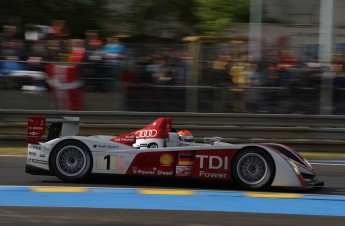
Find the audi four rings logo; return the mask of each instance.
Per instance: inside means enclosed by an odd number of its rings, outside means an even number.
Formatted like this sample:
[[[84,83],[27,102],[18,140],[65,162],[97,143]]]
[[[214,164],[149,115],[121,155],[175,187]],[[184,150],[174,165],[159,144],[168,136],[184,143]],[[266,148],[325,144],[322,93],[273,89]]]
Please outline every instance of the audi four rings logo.
[[[158,133],[156,129],[151,129],[149,130],[141,130],[136,132],[135,134],[136,138],[140,138],[155,137]]]

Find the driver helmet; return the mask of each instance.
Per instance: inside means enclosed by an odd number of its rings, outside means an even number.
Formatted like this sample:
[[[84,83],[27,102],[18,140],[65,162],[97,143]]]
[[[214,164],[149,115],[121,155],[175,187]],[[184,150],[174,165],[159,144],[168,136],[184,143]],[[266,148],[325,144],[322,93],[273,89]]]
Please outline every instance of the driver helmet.
[[[178,130],[179,138],[182,141],[190,142],[194,142],[194,138],[191,132],[187,130],[180,130],[179,132]]]

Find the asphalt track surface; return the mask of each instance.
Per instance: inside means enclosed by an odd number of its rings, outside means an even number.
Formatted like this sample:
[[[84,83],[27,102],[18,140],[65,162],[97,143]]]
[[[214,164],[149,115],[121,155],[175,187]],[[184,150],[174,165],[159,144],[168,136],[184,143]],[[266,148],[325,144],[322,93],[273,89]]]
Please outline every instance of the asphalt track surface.
[[[316,216],[302,215],[276,214],[238,213],[227,212],[183,211],[145,210],[111,209],[70,208],[38,207],[0,207],[0,225],[120,225],[127,226],[131,225],[135,226],[158,225],[204,226],[215,225],[295,225],[345,225],[345,217]],[[62,183],[57,177],[43,176],[36,176],[25,174],[25,165],[26,159],[23,157],[10,157],[0,156],[0,185],[15,186],[54,186],[89,187],[134,188],[170,188],[177,189],[181,188],[190,189],[213,190],[227,190],[236,191],[236,187],[228,183],[221,182],[217,183],[214,182],[210,183],[203,181],[152,179],[133,177],[106,176],[92,178],[89,182],[81,184],[70,184]],[[324,163],[318,160],[318,163],[313,165],[321,180],[325,181],[325,187],[310,191],[305,192],[280,189],[272,189],[271,192],[288,193],[296,193],[322,195],[340,195],[345,196],[345,168],[344,161],[339,162]]]

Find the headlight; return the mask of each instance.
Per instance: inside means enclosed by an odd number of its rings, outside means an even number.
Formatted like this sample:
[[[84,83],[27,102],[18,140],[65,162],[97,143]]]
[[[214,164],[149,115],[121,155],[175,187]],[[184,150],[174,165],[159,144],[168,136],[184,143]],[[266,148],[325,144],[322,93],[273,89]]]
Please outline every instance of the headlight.
[[[289,164],[293,169],[296,174],[296,175],[300,175],[300,172],[298,166],[293,162],[294,161],[290,159],[287,161]]]
[[[307,166],[311,169],[313,169],[313,168],[309,162],[305,159],[303,159]]]

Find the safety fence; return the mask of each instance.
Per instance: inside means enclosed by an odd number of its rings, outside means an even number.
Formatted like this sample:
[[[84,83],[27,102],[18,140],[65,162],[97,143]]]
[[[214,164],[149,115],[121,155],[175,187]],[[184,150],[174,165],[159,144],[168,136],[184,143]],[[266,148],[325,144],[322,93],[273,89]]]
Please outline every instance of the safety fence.
[[[0,110],[0,116],[1,120],[0,127],[1,134],[0,138],[1,146],[25,146],[26,128],[26,123],[28,115],[42,115],[48,118],[59,118],[66,116],[80,117],[80,131],[79,135],[117,135],[138,129],[150,123],[159,117],[171,117],[173,121],[173,127],[178,130],[181,129],[187,129],[191,131],[198,141],[202,141],[204,137],[209,137],[216,136],[223,137],[224,142],[237,143],[275,142],[287,144],[300,151],[329,152],[345,152],[345,116],[309,115],[244,114],[222,113],[194,113],[160,112],[145,112],[81,111],[47,111],[7,110]]]
[[[63,90],[57,91],[30,91],[8,90],[0,90],[0,106],[4,109],[20,109],[35,110],[39,109],[54,110],[72,110],[95,111],[129,111],[166,112],[192,112],[215,113],[246,113],[281,114],[299,113],[302,114],[319,114],[320,106],[319,90],[312,88],[295,88],[291,95],[286,94],[287,88],[283,87],[252,87],[244,86],[240,88],[234,87],[196,86],[137,85],[119,82],[116,87],[116,91],[111,93],[93,92],[85,92],[80,89],[80,92]],[[345,108],[334,108],[339,110],[338,113],[345,114],[340,110]]]
[[[216,61],[208,59],[192,63],[186,62],[172,66],[168,64],[160,67],[160,72],[153,73],[148,70],[154,65],[136,60],[127,59],[113,64],[108,64],[104,62],[92,63],[76,63],[41,61],[37,64],[29,61],[8,61],[0,60],[0,65],[5,63],[12,65],[14,69],[6,70],[0,66],[0,105],[4,109],[43,109],[88,111],[99,110],[131,111],[202,112],[233,113],[246,113],[283,114],[297,113],[308,114],[345,114],[345,106],[344,99],[345,93],[344,78],[331,71],[329,76],[323,76],[324,70],[311,68],[303,64],[299,67],[281,70],[266,69],[260,72],[250,69],[250,62],[232,60],[229,65],[240,71],[238,64],[248,65],[241,67],[240,79],[230,73],[228,69],[215,69]],[[29,67],[32,63],[35,67]]]

